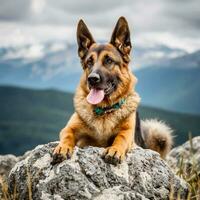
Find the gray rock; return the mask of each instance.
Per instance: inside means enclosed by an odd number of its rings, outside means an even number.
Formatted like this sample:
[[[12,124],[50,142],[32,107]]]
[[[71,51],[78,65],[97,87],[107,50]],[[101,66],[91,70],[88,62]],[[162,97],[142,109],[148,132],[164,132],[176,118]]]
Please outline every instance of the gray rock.
[[[171,150],[167,157],[167,161],[171,168],[177,173],[180,167],[180,165],[184,166],[184,171],[188,173],[189,175],[192,166],[194,167],[195,165],[196,171],[198,171],[200,175],[200,136],[199,136],[192,138],[192,144],[191,141],[188,141],[182,145],[175,148]]]
[[[126,161],[116,167],[106,163],[101,158],[102,148],[88,147],[83,149],[75,148],[75,152],[70,160],[66,160],[59,164],[53,166],[51,165],[52,157],[52,150],[56,145],[58,143],[50,143],[45,145],[37,147],[33,150],[22,160],[17,163],[10,173],[8,181],[10,195],[16,189],[19,200],[33,198],[31,199],[38,200],[42,199],[47,200],[59,200],[63,199],[76,200],[85,200],[89,199],[100,200],[130,200],[139,200],[154,199],[158,200],[169,199],[170,191],[173,187],[174,195],[175,197],[179,191],[182,199],[186,198],[188,191],[188,185],[184,181],[177,177],[163,160],[159,156],[156,152],[149,150],[145,150],[138,147],[130,152],[127,157]]]
[[[0,155],[0,175],[1,179],[5,180],[6,182],[7,180],[7,178],[11,170],[17,162],[22,160],[26,158],[29,154],[32,151],[28,151],[22,156],[16,157],[15,155],[9,154],[4,155]]]
[[[10,171],[14,166],[17,163],[18,159],[16,156],[9,154],[7,155],[0,155],[0,176],[2,176],[7,177]]]
[[[11,169],[12,169],[19,159],[13,155],[9,154],[7,155],[0,155],[0,199],[3,199],[3,191],[4,193],[7,189],[7,178]]]

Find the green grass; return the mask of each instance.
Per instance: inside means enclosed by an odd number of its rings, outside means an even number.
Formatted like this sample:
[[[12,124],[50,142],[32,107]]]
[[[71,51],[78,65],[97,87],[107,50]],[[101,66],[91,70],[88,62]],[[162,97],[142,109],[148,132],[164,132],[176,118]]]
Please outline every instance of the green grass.
[[[39,144],[46,143],[51,141],[58,140],[58,136],[60,131],[65,125],[73,111],[73,94],[70,93],[66,93],[54,90],[37,90],[20,88],[16,87],[2,86],[0,88],[0,154],[4,154],[11,153],[17,155],[23,154],[24,152],[33,148]],[[145,106],[140,106],[139,110],[141,118],[157,118],[167,122],[174,129],[177,136],[175,140],[177,145],[181,144],[187,140],[188,132],[192,132],[194,136],[200,134],[200,116],[199,116],[169,112],[164,110],[152,108]]]

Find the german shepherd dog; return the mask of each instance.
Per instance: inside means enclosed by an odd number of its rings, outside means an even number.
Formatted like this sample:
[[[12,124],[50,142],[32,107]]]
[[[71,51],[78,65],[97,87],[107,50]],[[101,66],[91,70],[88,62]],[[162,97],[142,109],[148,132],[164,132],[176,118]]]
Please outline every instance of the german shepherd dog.
[[[130,61],[131,44],[130,33],[127,21],[124,17],[120,17],[113,31],[110,42],[106,44],[97,44],[93,38],[89,30],[83,20],[79,21],[77,29],[78,54],[80,58],[83,70],[81,78],[75,94],[74,101],[75,112],[71,117],[66,126],[60,131],[60,141],[58,145],[54,150],[53,163],[61,162],[64,159],[71,158],[75,145],[80,147],[91,146],[104,147],[105,151],[103,152],[102,157],[106,162],[116,165],[124,160],[127,152],[138,145],[144,148],[149,148],[158,152],[164,158],[169,151],[172,144],[171,129],[162,122],[155,120],[140,121],[137,112],[137,108],[140,102],[140,98],[134,89],[137,80],[128,65]]]

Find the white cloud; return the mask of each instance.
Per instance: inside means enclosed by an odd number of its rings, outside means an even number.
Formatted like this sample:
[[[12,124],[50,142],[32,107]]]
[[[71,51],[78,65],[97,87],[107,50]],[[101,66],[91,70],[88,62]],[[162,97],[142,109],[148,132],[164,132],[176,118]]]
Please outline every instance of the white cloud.
[[[50,24],[74,26],[79,18],[84,18],[91,26],[104,27],[112,27],[116,20],[116,18],[122,15],[126,16],[129,20],[131,25],[134,25],[136,32],[150,31],[179,32],[180,35],[189,34],[193,32],[199,33],[200,8],[198,0],[173,0],[165,1],[155,0],[150,2],[149,0],[127,0],[123,1],[119,0],[76,0],[71,1],[61,0],[57,1],[53,0],[1,0],[0,16],[0,20],[20,21],[29,24],[33,23],[38,24]]]
[[[76,27],[69,26],[45,25],[36,25],[32,26],[28,25],[12,23],[0,23],[0,47],[13,46],[21,46],[29,44],[36,44],[53,40],[62,41],[66,41],[69,43],[76,43]],[[198,50],[200,46],[200,37],[195,37],[183,36],[181,37],[177,34],[173,34],[169,32],[145,32],[140,33],[132,31],[132,38],[133,46],[138,46],[149,47],[159,45],[165,45],[171,48],[178,48],[183,49],[188,52],[192,52]],[[94,37],[98,41],[109,41],[112,32],[112,28],[106,29],[101,28],[91,26],[93,27],[89,27]]]
[[[47,0],[32,0],[31,3],[31,10],[34,14],[38,15],[37,14],[43,13],[41,12],[43,11],[45,7],[47,2],[45,1]]]
[[[51,52],[55,52],[64,50],[66,48],[66,44],[62,43],[55,43],[51,44],[51,46],[49,48],[50,53]]]
[[[30,45],[32,46],[25,47],[18,49],[12,49],[6,54],[5,55],[3,58],[4,59],[26,59],[30,60],[41,59],[44,55],[43,46],[40,44],[36,44],[34,45]]]
[[[128,20],[132,35],[133,47],[142,46],[147,48],[159,45],[165,45],[171,48],[179,48],[188,52],[192,52],[200,48],[200,26],[198,22],[200,21],[200,8],[198,0],[175,0],[163,1],[157,0],[153,1],[145,0],[128,0],[124,1],[118,0],[103,0],[99,1],[91,0],[75,0],[71,1],[63,0],[56,1],[52,0],[1,0],[0,15],[0,46],[18,46],[39,44],[51,40],[67,41],[69,43],[76,43],[76,26],[79,19],[83,18],[97,41],[109,41],[112,31],[119,16],[124,15]],[[38,50],[30,49],[28,55],[37,57],[41,56],[43,50]],[[56,52],[61,47],[57,46],[53,47]],[[154,57],[161,57],[158,52]],[[173,56],[178,55],[174,52]]]
[[[3,20],[17,21],[21,21],[25,19],[24,18],[28,16],[30,12],[30,5],[31,1],[29,0],[0,0],[0,19]]]
[[[16,23],[4,22],[5,23],[0,23],[0,46],[2,47],[17,46],[21,46],[29,44],[36,44],[41,42],[45,42],[53,40],[66,40],[70,41],[73,35],[74,39],[73,43],[75,42],[75,38],[73,32],[74,32],[71,27],[51,25],[25,25],[20,23]]]
[[[149,33],[145,33],[138,35],[137,35],[135,40],[138,45],[145,47],[155,46],[159,44],[161,45],[165,45],[171,48],[179,48],[184,50],[190,53],[199,49],[200,47],[200,38],[192,37],[185,36],[181,37],[178,35],[167,32],[160,32],[162,33],[154,32],[147,32]]]

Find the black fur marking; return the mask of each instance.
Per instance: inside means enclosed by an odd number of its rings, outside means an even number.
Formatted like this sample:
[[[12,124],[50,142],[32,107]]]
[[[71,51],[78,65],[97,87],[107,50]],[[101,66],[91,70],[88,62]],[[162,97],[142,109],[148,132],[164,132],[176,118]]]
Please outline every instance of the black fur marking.
[[[111,136],[108,141],[108,146],[111,146],[113,143],[116,136]]]
[[[146,146],[144,140],[142,136],[141,128],[140,119],[138,111],[136,113],[136,119],[135,134],[135,138],[134,138],[137,145],[141,146],[142,148],[146,148]]]

